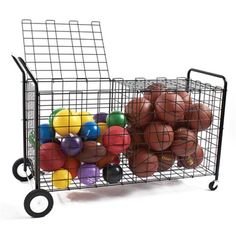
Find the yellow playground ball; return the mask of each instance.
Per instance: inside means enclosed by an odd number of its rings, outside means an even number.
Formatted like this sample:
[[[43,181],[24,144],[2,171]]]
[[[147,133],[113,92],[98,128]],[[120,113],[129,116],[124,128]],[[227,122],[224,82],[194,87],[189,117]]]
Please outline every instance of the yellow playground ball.
[[[96,140],[101,143],[102,143],[102,137],[105,132],[107,128],[107,124],[102,122],[101,122],[97,123],[97,124],[100,129],[100,135],[98,139]]]
[[[69,171],[65,169],[60,169],[58,170],[54,172],[53,171],[52,178],[52,182],[53,186],[59,189],[63,189],[67,188],[70,184],[72,180],[72,177]]]
[[[80,115],[76,113],[66,109],[63,109],[56,114],[53,120],[53,126],[55,130],[59,135],[64,136],[68,135],[69,133],[76,134],[78,133],[81,127],[81,119]]]
[[[93,115],[91,113],[84,111],[80,111],[82,112],[77,112],[75,113],[81,117],[81,123],[82,125],[87,122],[94,122]]]

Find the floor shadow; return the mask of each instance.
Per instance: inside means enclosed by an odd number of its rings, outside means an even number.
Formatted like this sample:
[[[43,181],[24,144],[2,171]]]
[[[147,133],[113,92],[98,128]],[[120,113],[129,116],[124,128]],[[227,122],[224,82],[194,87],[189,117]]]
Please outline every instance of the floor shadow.
[[[78,201],[82,202],[95,201],[106,198],[112,198],[124,197],[140,192],[140,193],[144,191],[155,191],[156,193],[157,189],[159,189],[161,193],[161,189],[179,185],[182,183],[180,180],[170,180],[172,181],[167,181],[153,182],[136,184],[113,186],[97,188],[90,188],[77,191],[69,192],[65,197],[71,201]]]

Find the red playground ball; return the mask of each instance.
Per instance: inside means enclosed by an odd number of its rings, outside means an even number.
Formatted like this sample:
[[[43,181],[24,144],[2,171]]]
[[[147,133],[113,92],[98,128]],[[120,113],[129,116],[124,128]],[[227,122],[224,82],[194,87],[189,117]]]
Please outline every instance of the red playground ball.
[[[165,92],[167,93],[162,93],[157,99],[155,103],[155,112],[158,120],[169,122],[171,123],[174,122],[185,119],[184,118],[185,110],[185,104],[182,98],[178,94],[169,92]]]
[[[192,154],[195,150],[197,146],[197,136],[193,131],[186,128],[178,128],[174,133],[174,140],[172,144],[171,149],[175,155],[176,154],[178,156],[187,156]]]
[[[212,112],[208,106],[207,105],[200,103],[196,103],[198,104],[193,104],[190,108],[186,113],[186,118],[188,121],[189,127],[194,130],[201,131],[206,129],[211,125],[213,118]]]
[[[77,159],[69,157],[66,160],[64,166],[63,164],[63,168],[69,171],[72,177],[72,179],[73,179],[77,176],[78,170],[80,166],[80,163]]]
[[[134,98],[133,100],[129,101],[125,108],[126,117],[127,117],[132,126],[138,128],[146,126],[149,122],[151,122],[153,118],[154,110],[152,103],[148,100],[143,97],[138,97],[140,98]]]
[[[126,150],[129,148],[131,141],[130,135],[126,129],[119,126],[112,126],[108,128],[104,134],[103,137],[102,142],[103,140],[103,145],[106,147],[107,151],[113,154],[126,153]]]
[[[46,143],[41,145],[40,148],[40,168],[45,171],[54,171],[59,169],[62,168],[65,163],[66,159],[66,155],[62,152],[60,145],[56,143],[53,143],[49,142],[51,143]]]
[[[152,149],[156,151],[161,151],[165,150],[169,147],[170,147],[174,139],[174,132],[171,126],[160,122],[154,122],[156,123],[152,123],[145,128],[144,133],[144,137],[145,141],[149,146]]]
[[[198,145],[195,151],[190,155],[186,157],[180,157],[178,158],[178,162],[182,163],[180,165],[184,167],[184,168],[191,169],[198,167],[202,162],[203,161],[204,153],[202,147],[199,145]]]

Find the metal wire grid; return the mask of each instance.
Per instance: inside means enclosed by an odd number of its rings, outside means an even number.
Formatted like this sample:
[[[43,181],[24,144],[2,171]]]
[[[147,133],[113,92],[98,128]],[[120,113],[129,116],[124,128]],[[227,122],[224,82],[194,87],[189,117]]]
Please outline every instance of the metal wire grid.
[[[43,23],[34,23],[30,20],[22,20],[22,26],[23,38],[26,62],[32,73],[38,81],[47,81],[49,82],[58,80],[61,81],[81,79],[88,80],[86,79],[110,78],[108,68],[106,56],[101,29],[100,22],[91,22],[91,24],[82,24],[77,21],[69,21],[69,23],[57,23],[53,20],[48,20]]]
[[[207,105],[211,110],[213,115],[213,120],[211,125],[208,129],[198,133],[198,142],[204,150],[204,159],[201,165],[194,169],[189,169],[181,168],[175,165],[168,171],[160,173],[166,179],[190,177],[198,176],[211,175],[215,173],[216,163],[218,148],[218,140],[220,128],[220,119],[221,115],[222,103],[223,89],[220,87],[216,87],[211,85],[207,83],[202,83],[199,81],[190,80],[188,86],[188,82],[186,78],[169,79],[163,78],[158,78],[154,80],[147,80],[143,78],[140,78],[135,80],[129,80],[117,79],[113,86],[114,91],[113,104],[114,109],[120,110],[124,110],[125,105],[132,99],[136,97],[142,97],[148,86],[154,83],[161,83],[165,85],[169,91],[175,92],[182,91],[186,91],[187,85],[193,103],[203,103]]]
[[[198,133],[199,144],[203,147],[205,155],[203,163],[198,167],[194,169],[186,169],[178,167],[176,162],[170,170],[162,172],[156,172],[153,176],[145,178],[141,178],[134,175],[129,168],[127,159],[121,155],[121,166],[124,172],[122,180],[117,185],[176,179],[200,176],[213,175],[215,171],[219,132],[223,89],[219,87],[212,86],[211,84],[190,80],[188,85],[186,78],[169,79],[163,78],[158,78],[154,80],[147,80],[143,78],[132,80],[114,79],[111,83],[100,25],[99,21],[88,24],[81,24],[76,21],[71,21],[67,24],[50,21],[43,23],[32,23],[31,20],[22,20],[22,28],[26,63],[37,80],[39,85],[39,116],[40,123],[45,122],[52,111],[60,107],[77,110],[75,111],[88,110],[94,114],[98,112],[109,112],[113,110],[119,110],[124,111],[125,104],[134,97],[141,96],[147,87],[154,82],[161,82],[167,87],[169,91],[183,91],[188,89],[192,98],[193,102],[201,102],[209,106],[213,112],[213,122],[210,128],[205,131]],[[27,81],[26,100],[27,106],[27,132],[28,136],[27,149],[27,157],[31,159],[34,164],[35,150],[29,142],[29,133],[35,129],[34,124],[34,85],[29,81]],[[41,187],[50,191],[59,191],[52,186],[50,172],[42,172],[40,176],[40,181]],[[68,189],[72,189],[89,188],[84,185],[76,178]],[[101,178],[93,187],[111,186]]]
[[[53,109],[57,108],[63,104],[64,108],[73,109],[78,111],[86,109],[94,114],[100,111],[109,112],[113,110],[119,110],[124,111],[125,106],[133,97],[142,96],[146,86],[155,82],[160,82],[165,84],[169,90],[178,91],[183,91],[186,87],[186,79],[180,78],[173,80],[169,80],[163,78],[155,80],[144,80],[124,81],[119,79],[111,81],[109,80],[101,82],[101,89],[84,91],[68,90],[70,91],[42,91],[40,94],[40,102],[39,106],[40,116],[40,123],[45,123]],[[207,84],[202,84],[197,81],[190,81],[190,85],[189,89],[193,102],[200,102],[204,103],[210,107],[213,113],[213,122],[210,128],[204,131],[198,133],[198,142],[203,148],[205,156],[204,160],[200,166],[194,169],[186,169],[182,167],[178,167],[176,162],[169,171],[157,172],[151,177],[141,178],[133,174],[129,168],[128,161],[125,156],[121,156],[121,166],[124,172],[122,180],[118,183],[113,185],[119,185],[157,181],[177,179],[213,175],[215,171],[218,142],[219,127],[222,96],[222,89],[219,87],[211,87]],[[34,108],[32,107],[34,99],[32,96],[34,88],[30,85],[27,98],[28,108],[28,132],[34,129],[33,124],[33,113]],[[40,181],[41,187],[50,191],[59,191],[51,185],[51,172],[42,172],[40,176]],[[77,177],[72,182],[68,189],[79,189],[92,187],[83,185]],[[93,187],[111,186],[101,177]],[[33,159],[34,155],[34,148],[28,143],[28,156]],[[51,95],[54,94],[53,106],[52,107]],[[67,97],[63,96],[61,101],[61,94],[66,94]],[[58,99],[54,98],[58,95]]]

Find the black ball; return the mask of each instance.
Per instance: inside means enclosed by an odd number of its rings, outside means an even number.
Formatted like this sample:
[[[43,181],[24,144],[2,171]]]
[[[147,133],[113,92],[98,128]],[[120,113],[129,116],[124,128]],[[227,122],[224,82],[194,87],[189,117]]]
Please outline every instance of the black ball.
[[[103,171],[103,176],[104,180],[111,184],[119,182],[122,178],[123,174],[123,171],[121,167],[119,166],[121,165],[115,164],[110,164],[104,168]]]

